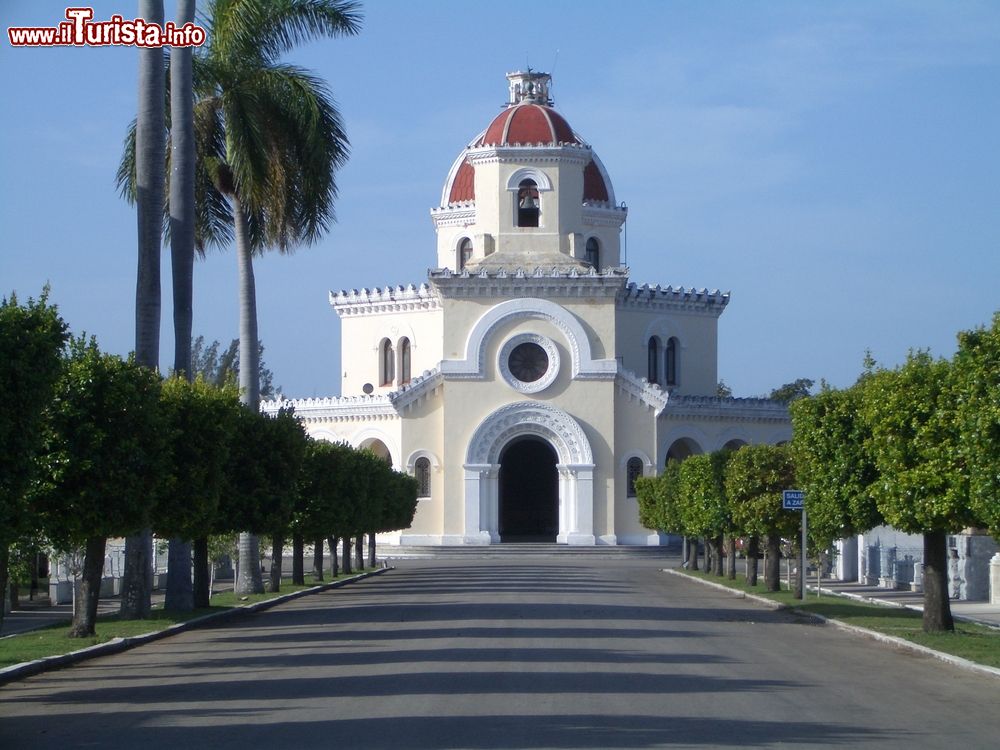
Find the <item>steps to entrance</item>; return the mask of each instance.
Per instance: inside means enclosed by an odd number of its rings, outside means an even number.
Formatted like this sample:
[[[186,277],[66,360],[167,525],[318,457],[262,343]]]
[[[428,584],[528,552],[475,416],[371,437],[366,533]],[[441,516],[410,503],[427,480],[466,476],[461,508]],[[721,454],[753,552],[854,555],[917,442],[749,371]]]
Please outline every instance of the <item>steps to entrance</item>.
[[[661,559],[674,558],[679,555],[679,549],[675,546],[584,546],[547,543],[503,543],[483,546],[472,545],[456,546],[393,546],[383,545],[379,550],[379,557],[387,560],[400,559],[483,559],[489,558],[585,556],[598,558],[633,559]]]

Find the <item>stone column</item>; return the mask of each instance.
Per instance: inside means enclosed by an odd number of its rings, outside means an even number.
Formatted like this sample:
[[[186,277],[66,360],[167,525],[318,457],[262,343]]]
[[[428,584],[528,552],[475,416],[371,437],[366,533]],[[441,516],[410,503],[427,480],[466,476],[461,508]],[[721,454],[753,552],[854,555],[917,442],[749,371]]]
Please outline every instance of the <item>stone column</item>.
[[[564,467],[570,471],[570,496],[575,498],[570,526],[572,530],[568,535],[567,543],[573,545],[594,545],[596,541],[594,533],[593,486],[594,464],[569,464]]]
[[[463,466],[465,471],[464,486],[465,495],[464,500],[464,510],[463,543],[468,544],[489,544],[491,540],[489,530],[483,528],[483,520],[488,522],[489,502],[489,474],[493,467],[489,464],[467,464]]]

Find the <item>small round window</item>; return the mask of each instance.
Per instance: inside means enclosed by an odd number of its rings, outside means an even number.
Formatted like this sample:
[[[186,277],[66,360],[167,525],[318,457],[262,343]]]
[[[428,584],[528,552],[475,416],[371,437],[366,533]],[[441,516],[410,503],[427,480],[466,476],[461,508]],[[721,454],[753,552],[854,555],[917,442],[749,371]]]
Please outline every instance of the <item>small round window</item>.
[[[526,383],[533,383],[540,379],[548,369],[549,363],[548,355],[541,346],[533,342],[525,342],[516,346],[509,354],[508,361],[510,372],[519,380]]]
[[[503,344],[499,353],[498,360],[499,371],[505,382],[520,393],[536,393],[546,388],[554,382],[559,370],[560,359],[558,350],[554,343],[546,337],[534,334],[523,333],[516,335]]]

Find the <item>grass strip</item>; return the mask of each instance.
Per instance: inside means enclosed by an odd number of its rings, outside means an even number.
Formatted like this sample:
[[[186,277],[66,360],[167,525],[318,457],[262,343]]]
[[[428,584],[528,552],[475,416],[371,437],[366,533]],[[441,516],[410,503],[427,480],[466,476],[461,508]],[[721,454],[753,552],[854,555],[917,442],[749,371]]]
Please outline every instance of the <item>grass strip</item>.
[[[805,600],[798,599],[793,592],[786,590],[771,593],[765,590],[761,578],[757,586],[748,586],[740,577],[735,581],[709,573],[678,569],[682,574],[768,599],[800,612],[817,615],[906,640],[925,647],[987,666],[1000,668],[1000,629],[956,620],[954,632],[933,634],[924,633],[922,626],[922,614],[915,610],[861,602],[833,594],[823,594],[817,597],[813,591]]]
[[[95,625],[95,636],[80,638],[68,638],[69,621],[34,630],[5,637],[0,640],[0,669],[21,663],[52,656],[58,656],[119,638],[134,637],[165,629],[172,625],[216,613],[277,598],[292,593],[357,575],[353,573],[349,576],[343,575],[320,582],[303,585],[294,585],[283,581],[280,592],[245,595],[237,595],[231,591],[215,593],[211,598],[212,606],[183,612],[166,611],[160,606],[154,607],[150,618],[142,620],[121,620],[117,614],[101,615]]]

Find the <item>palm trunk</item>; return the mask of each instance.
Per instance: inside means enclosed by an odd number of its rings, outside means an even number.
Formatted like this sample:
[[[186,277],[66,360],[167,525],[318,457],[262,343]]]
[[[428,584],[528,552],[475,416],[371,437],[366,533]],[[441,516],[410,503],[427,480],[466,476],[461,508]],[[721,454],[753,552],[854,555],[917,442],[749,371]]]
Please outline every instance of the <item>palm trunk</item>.
[[[339,563],[337,553],[337,537],[330,536],[328,539],[331,555],[331,577],[334,581],[339,575]]]
[[[102,537],[92,537],[87,539],[82,581],[80,589],[80,599],[76,606],[69,636],[74,637],[94,636],[95,631],[102,575],[104,571],[106,539]]]
[[[244,595],[264,593],[263,580],[260,565],[259,540],[257,536],[248,532],[240,532],[238,546],[238,573],[236,585],[236,593]]]
[[[313,566],[313,580],[321,583],[324,579],[324,565],[323,538],[318,538],[314,543]],[[334,549],[331,554],[335,557],[336,553]]]
[[[210,606],[211,586],[211,579],[210,562],[208,554],[208,537],[200,537],[193,542],[194,569],[194,580],[193,587],[194,605],[198,608],[206,608]]]
[[[237,256],[239,273],[240,355],[239,378],[241,401],[255,413],[259,408],[259,358],[255,287],[248,221],[238,196],[234,193],[231,197],[233,207]],[[241,531],[239,549],[239,576],[236,592],[242,594],[263,593],[264,589],[259,562],[259,547],[256,535]],[[255,555],[251,561],[249,554]]]
[[[295,585],[304,585],[304,541],[301,534],[293,534],[292,541],[292,583]]]
[[[376,534],[372,531],[369,535],[369,564],[373,569],[377,564],[376,553]]]
[[[362,533],[357,535],[355,542],[355,565],[357,570],[361,571],[365,569],[364,542],[364,534]]]
[[[274,535],[272,542],[272,551],[268,590],[270,592],[279,592],[282,574],[283,555],[284,547],[284,537],[279,535]]]
[[[157,48],[139,48],[138,105],[136,124],[136,195],[138,238],[138,254],[135,315],[135,355],[138,364],[157,370],[159,361],[159,337],[161,310],[160,259],[163,207],[165,142],[164,105],[165,80],[162,49]],[[126,539],[125,562],[122,585],[121,616],[126,619],[139,619],[149,617],[152,582],[151,561],[151,532],[147,530]],[[141,0],[138,15],[149,23],[163,25],[163,0]]]
[[[950,607],[948,587],[948,562],[947,537],[945,532],[924,533],[923,541],[924,553],[924,573],[923,630],[928,633],[954,631],[954,623]]]
[[[192,47],[173,47],[170,54],[171,166],[169,201],[174,339],[174,372],[192,380],[191,363],[193,276],[195,230],[195,153],[193,112]],[[165,608],[189,612],[195,606],[191,575],[191,544],[187,539],[170,539]],[[179,29],[186,23],[194,21],[195,0],[178,0],[176,25]]]
[[[780,590],[780,540],[777,534],[772,533],[767,535],[766,540],[765,583],[765,589],[769,592],[775,592]]]

